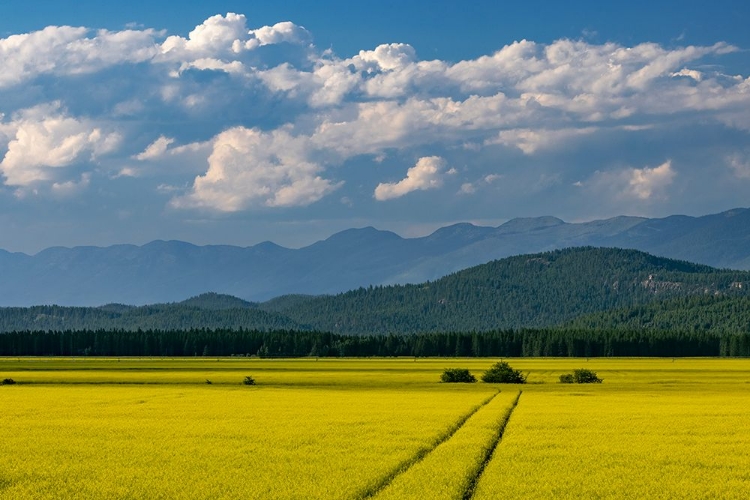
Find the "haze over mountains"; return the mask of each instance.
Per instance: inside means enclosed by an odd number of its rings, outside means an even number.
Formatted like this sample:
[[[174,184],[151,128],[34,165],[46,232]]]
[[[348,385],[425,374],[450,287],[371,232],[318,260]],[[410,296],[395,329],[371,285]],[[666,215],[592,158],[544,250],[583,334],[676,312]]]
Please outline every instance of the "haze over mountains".
[[[589,329],[591,325],[601,325],[609,329],[628,327],[638,330],[649,329],[651,324],[675,331],[747,332],[750,328],[750,272],[725,270],[658,257],[634,250],[583,247],[505,258],[457,272],[435,281],[418,284],[361,288],[337,295],[305,296],[285,296],[262,303],[252,303],[227,295],[208,293],[181,302],[136,307],[112,304],[100,307],[35,306],[28,308],[0,308],[0,332],[97,330],[101,331],[142,330],[174,331],[195,329],[296,330],[311,330],[350,335],[377,334],[413,334],[431,332],[480,332],[500,329],[547,328],[573,323],[576,329]]]
[[[268,242],[245,248],[232,246],[199,246],[177,241],[155,241],[142,246],[118,245],[107,247],[50,248],[33,255],[0,251],[0,306],[23,306],[50,304],[86,306],[119,303],[136,305],[179,301],[208,291],[229,294],[246,300],[261,301],[287,294],[332,294],[371,285],[417,283],[433,280],[465,268],[509,256],[576,246],[594,246],[638,249],[656,255],[724,268],[750,269],[750,209],[740,208],[701,217],[676,216],[654,219],[624,216],[583,223],[567,223],[555,217],[514,219],[496,228],[461,224],[444,227],[425,237],[403,238],[391,232],[368,228],[346,230],[302,249],[288,249]]]

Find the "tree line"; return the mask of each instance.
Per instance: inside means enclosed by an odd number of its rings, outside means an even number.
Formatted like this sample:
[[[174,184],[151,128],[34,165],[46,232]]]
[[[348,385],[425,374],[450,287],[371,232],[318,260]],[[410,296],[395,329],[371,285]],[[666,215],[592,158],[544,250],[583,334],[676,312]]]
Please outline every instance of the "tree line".
[[[475,332],[426,333],[407,335],[345,335],[322,332],[285,330],[265,331],[238,329],[146,330],[20,331],[0,334],[0,356],[247,356],[270,357],[380,357],[403,356],[426,357],[574,357],[633,356],[656,357],[716,356],[743,357],[750,356],[750,333],[720,333],[667,330],[654,331],[613,329],[612,330],[559,329],[515,329]]]

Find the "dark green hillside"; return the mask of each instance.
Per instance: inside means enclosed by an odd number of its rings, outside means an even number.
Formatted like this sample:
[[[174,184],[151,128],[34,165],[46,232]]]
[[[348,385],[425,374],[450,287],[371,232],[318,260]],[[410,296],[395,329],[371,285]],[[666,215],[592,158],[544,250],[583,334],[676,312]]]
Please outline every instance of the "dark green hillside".
[[[458,272],[436,281],[415,285],[362,288],[334,296],[320,297],[294,305],[281,311],[297,322],[313,325],[320,330],[350,334],[393,333],[412,333],[436,331],[484,331],[494,329],[549,326],[567,322],[581,315],[671,298],[710,294],[745,295],[750,285],[750,272],[719,270],[705,266],[656,257],[634,250],[591,248],[576,248],[531,255],[518,256],[496,261]]]
[[[623,330],[636,331],[640,330],[657,331],[679,330],[685,332],[710,332],[719,334],[728,333],[750,333],[750,297],[746,296],[737,297],[729,296],[699,296],[697,297],[686,297],[586,315],[577,318],[563,326],[567,328],[597,330]]]
[[[274,312],[282,312],[285,310],[296,307],[303,303],[307,302],[316,298],[317,296],[300,294],[292,294],[288,295],[284,295],[258,304],[258,308],[265,311]]]
[[[41,331],[56,330],[127,330],[134,331],[139,329],[170,330],[186,330],[196,328],[223,329],[235,329],[251,327],[258,330],[305,329],[283,315],[247,307],[230,309],[196,307],[179,304],[160,305],[133,307],[111,307],[93,308],[50,306],[36,306],[28,308],[0,308],[0,332],[31,330]]]
[[[472,332],[524,328],[547,328],[563,324],[578,328],[615,328],[642,329],[650,321],[656,329],[683,328],[690,331],[719,330],[732,331],[745,328],[747,314],[740,310],[745,303],[739,299],[749,296],[750,273],[715,269],[705,266],[656,257],[639,251],[588,247],[512,257],[467,269],[438,280],[417,285],[368,287],[333,296],[283,296],[262,304],[247,302],[231,296],[209,293],[178,303],[136,307],[113,304],[97,308],[42,306],[27,308],[0,308],[0,331],[41,330],[176,330],[199,329],[314,330],[353,335],[389,333],[406,334],[433,332]],[[710,300],[714,297],[727,297],[726,302]],[[661,304],[671,299],[682,299],[673,303]],[[608,316],[604,311],[618,311]]]
[[[210,310],[220,310],[237,309],[256,308],[257,304],[240,299],[231,295],[208,292],[178,303],[178,305]]]

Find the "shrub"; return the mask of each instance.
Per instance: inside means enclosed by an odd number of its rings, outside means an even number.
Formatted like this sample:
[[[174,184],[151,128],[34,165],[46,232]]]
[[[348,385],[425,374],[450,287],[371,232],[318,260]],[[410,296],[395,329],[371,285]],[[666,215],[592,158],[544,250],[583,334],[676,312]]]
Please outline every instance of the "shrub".
[[[482,377],[482,381],[486,383],[511,383],[522,384],[526,382],[526,378],[519,370],[515,370],[506,362],[498,362],[485,372]]]
[[[14,380],[11,378],[5,378],[7,379],[3,379],[1,385],[12,385],[16,384],[15,380]]]
[[[207,378],[205,382],[207,385],[211,385],[212,383],[212,381],[208,379]]]
[[[601,383],[602,379],[598,378],[596,373],[588,369],[578,369],[574,371],[573,376],[576,383]]]
[[[441,381],[447,383],[471,383],[476,382],[476,378],[470,373],[468,369],[462,368],[451,368],[445,369],[441,377]]]
[[[585,383],[601,383],[602,379],[598,378],[597,374],[591,370],[587,369],[577,369],[571,374],[565,374],[560,376],[560,383],[576,383],[580,384]]]
[[[245,385],[255,385],[256,383],[253,377],[251,376],[245,376],[243,383]]]

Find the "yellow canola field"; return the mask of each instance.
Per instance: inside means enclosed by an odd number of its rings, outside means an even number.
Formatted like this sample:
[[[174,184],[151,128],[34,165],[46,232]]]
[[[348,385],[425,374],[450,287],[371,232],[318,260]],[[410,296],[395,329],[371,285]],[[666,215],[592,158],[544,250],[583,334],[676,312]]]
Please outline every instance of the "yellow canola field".
[[[494,440],[503,421],[507,416],[519,392],[509,389],[495,397],[486,405],[482,407],[448,440],[437,447],[421,461],[396,478],[373,499],[377,500],[406,499],[422,499],[441,500],[460,499],[469,486],[472,480],[478,473],[481,465]]]
[[[637,391],[610,392],[605,385],[594,387],[559,387],[555,393],[524,391],[507,427],[502,441],[479,482],[475,496],[477,500],[504,498],[533,499],[750,499],[750,385],[741,381],[734,390],[687,392],[643,388]]]
[[[18,384],[0,386],[0,499],[54,498],[179,499],[238,498],[363,499],[372,493],[393,498],[460,498],[468,478],[477,483],[475,498],[750,499],[750,359],[505,359],[529,376],[523,387],[485,384],[440,384],[439,378],[443,368],[466,367],[478,376],[497,359],[310,359],[281,360],[184,358],[180,359],[0,358],[0,379],[13,378]],[[496,449],[480,476],[476,465],[517,390],[524,389]],[[605,383],[586,386],[557,384],[559,375],[577,368],[594,369]],[[259,385],[242,386],[245,375],[252,375]],[[500,389],[500,395],[474,413]]]
[[[0,430],[0,499],[52,498],[164,498],[321,499],[354,498],[423,449],[429,449],[452,424],[495,392],[492,388],[446,389],[431,391],[413,391],[393,389],[361,390],[197,386],[175,387],[125,386],[48,386],[19,385],[0,387]]]

